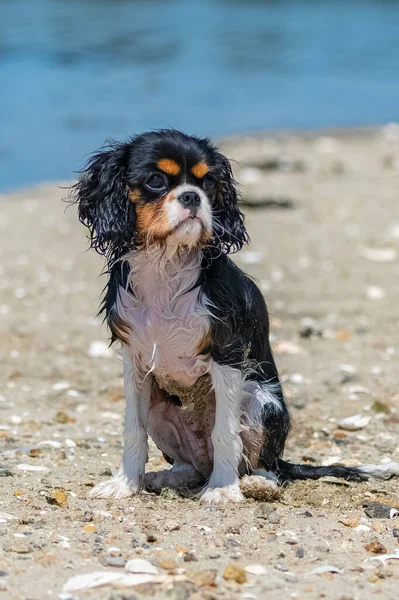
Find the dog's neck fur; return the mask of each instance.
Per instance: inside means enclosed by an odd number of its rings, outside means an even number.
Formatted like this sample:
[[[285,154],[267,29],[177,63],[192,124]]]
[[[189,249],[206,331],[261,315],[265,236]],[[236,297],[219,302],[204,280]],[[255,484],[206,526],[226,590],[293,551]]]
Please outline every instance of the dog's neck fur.
[[[117,312],[130,329],[130,350],[142,373],[153,372],[155,376],[167,378],[187,387],[192,386],[206,370],[206,359],[197,355],[210,326],[210,311],[197,283],[201,272],[202,251],[181,249],[172,255],[165,253],[164,248],[154,247],[146,251],[136,250],[123,258],[131,266],[126,288],[119,288],[117,303]]]
[[[187,292],[194,287],[198,279],[201,267],[202,253],[200,249],[194,249],[180,248],[172,253],[167,247],[154,246],[145,250],[136,250],[123,258],[130,266],[128,285],[138,303],[142,302],[151,306],[168,306],[177,297]]]

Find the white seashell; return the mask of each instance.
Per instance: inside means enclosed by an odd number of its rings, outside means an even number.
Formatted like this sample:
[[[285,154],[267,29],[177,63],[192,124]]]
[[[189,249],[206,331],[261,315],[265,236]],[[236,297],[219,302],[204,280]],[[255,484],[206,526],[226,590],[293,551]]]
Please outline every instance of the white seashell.
[[[129,571],[131,573],[158,574],[158,569],[148,561],[140,558],[136,558],[131,560],[127,562],[125,566],[125,570]]]
[[[386,294],[385,295],[385,291],[381,288],[377,286],[368,286],[366,290],[366,294],[369,299],[376,300],[384,299]]]
[[[358,532],[367,532],[371,531],[371,528],[366,525],[363,525],[361,524],[352,529]]]
[[[364,416],[360,414],[358,414],[345,418],[338,422],[338,426],[342,429],[350,431],[354,431],[365,428],[369,424],[371,420],[371,416]]]
[[[140,574],[120,573],[105,571],[99,571],[75,576],[69,579],[65,584],[63,588],[63,592],[70,592],[108,585],[114,584],[118,586],[123,586],[128,587],[152,582],[157,583],[164,583],[171,580],[170,576],[164,575]]]
[[[10,421],[11,423],[16,425],[21,423],[23,418],[17,415],[13,415],[10,417]]]
[[[303,354],[304,350],[299,346],[293,342],[287,340],[287,341],[282,340],[275,345],[275,349],[276,353],[283,354],[290,354],[294,355],[299,354]]]
[[[372,262],[385,263],[389,262],[393,262],[397,259],[398,255],[397,251],[394,247],[377,248],[373,248],[362,246],[357,249],[358,256]]]
[[[299,384],[304,382],[304,376],[300,373],[295,373],[290,376],[290,381],[295,384]]]
[[[52,440],[45,440],[43,441],[38,443],[37,446],[49,446],[55,448],[61,448],[62,446],[63,445],[59,442]]]
[[[342,571],[336,567],[331,565],[325,565],[314,569],[311,573],[314,574],[335,573],[341,573]]]
[[[0,520],[3,522],[13,520],[15,520],[19,518],[9,513],[0,513]]]
[[[56,391],[59,391],[68,389],[70,386],[71,385],[67,382],[65,381],[61,381],[54,384],[53,383],[52,389]]]
[[[321,464],[323,465],[321,466],[330,466],[335,464],[339,462],[342,458],[342,456],[338,455],[333,455],[335,456],[330,456],[330,457],[323,460]]]
[[[23,464],[23,463],[18,465],[17,464],[16,468],[23,471],[36,471],[49,472],[49,470],[46,466],[37,465]]]
[[[261,565],[256,564],[252,565],[249,565],[245,567],[245,571],[250,574],[257,575],[262,575],[266,574],[267,570]]]
[[[89,573],[75,576],[69,579],[65,584],[63,588],[63,592],[72,592],[84,589],[88,589],[105,585],[110,584],[119,580],[121,574],[112,572],[93,572]]]
[[[111,513],[105,511],[99,510],[94,510],[94,515],[97,517],[105,519],[113,519],[113,517]]]

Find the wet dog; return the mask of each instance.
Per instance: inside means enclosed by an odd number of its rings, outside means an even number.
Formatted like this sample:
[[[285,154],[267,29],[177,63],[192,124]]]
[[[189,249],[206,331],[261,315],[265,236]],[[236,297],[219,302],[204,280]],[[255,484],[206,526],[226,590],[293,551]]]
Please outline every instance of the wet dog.
[[[72,189],[73,201],[77,202],[80,221],[89,229],[91,246],[108,259],[108,281],[102,305],[112,337],[122,343],[126,410],[123,457],[119,470],[111,480],[98,484],[92,491],[92,496],[122,498],[137,493],[144,485],[149,489],[159,489],[163,486],[197,488],[202,486],[201,501],[208,503],[239,502],[243,497],[239,482],[244,475],[258,487],[273,489],[288,480],[314,478],[329,475],[355,480],[399,475],[399,464],[373,465],[354,468],[337,466],[323,467],[290,464],[282,459],[285,443],[290,427],[290,419],[269,341],[269,321],[265,301],[254,281],[233,263],[228,254],[241,249],[249,240],[230,163],[210,141],[171,130],[143,133],[123,143],[116,143],[96,153],[89,161],[81,178]],[[173,467],[164,471],[145,474],[148,446],[148,433]]]

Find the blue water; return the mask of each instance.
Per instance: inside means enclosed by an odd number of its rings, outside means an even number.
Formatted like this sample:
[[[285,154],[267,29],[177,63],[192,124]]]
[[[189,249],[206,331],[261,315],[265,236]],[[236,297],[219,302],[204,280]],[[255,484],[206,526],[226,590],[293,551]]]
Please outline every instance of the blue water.
[[[0,0],[0,191],[41,181],[68,178],[81,166],[84,155],[99,147],[107,137],[122,139],[128,134],[150,128],[171,126],[202,135],[222,135],[249,130],[285,128],[311,128],[385,123],[399,118],[399,2],[384,0],[108,0]]]

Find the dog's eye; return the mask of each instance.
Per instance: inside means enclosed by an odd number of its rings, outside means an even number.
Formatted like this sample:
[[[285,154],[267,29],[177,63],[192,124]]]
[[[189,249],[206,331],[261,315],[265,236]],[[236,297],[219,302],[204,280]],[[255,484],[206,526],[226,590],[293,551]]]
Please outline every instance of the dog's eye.
[[[209,175],[205,175],[205,176],[203,179],[203,189],[208,192],[212,191],[214,188],[215,184],[215,180]]]
[[[145,185],[148,189],[156,191],[160,191],[167,188],[166,182],[164,178],[161,174],[157,173],[153,173],[147,180],[145,184]]]

